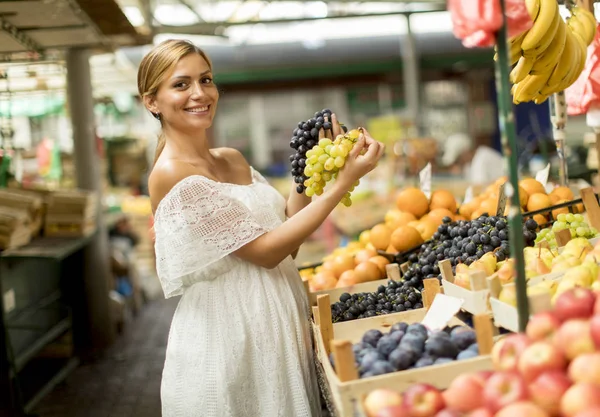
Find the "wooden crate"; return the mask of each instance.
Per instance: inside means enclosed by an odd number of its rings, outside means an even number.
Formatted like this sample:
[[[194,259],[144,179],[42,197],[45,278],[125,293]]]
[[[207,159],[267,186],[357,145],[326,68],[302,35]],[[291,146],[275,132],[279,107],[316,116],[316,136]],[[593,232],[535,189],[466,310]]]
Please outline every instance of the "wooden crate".
[[[44,198],[38,193],[26,190],[14,189],[0,189],[0,206],[26,210],[30,218],[30,227],[32,235],[36,235],[39,234],[43,224],[44,208]]]
[[[310,306],[316,306],[318,297],[322,295],[329,295],[331,303],[338,302],[341,295],[345,293],[354,294],[365,292],[373,292],[377,291],[378,287],[382,285],[386,285],[390,279],[396,281],[400,280],[401,276],[401,271],[405,265],[401,267],[396,264],[388,264],[386,266],[387,278],[358,284],[351,286],[311,292],[308,288],[308,282],[304,280],[305,287],[308,295]]]
[[[75,219],[70,222],[56,222],[51,220],[47,220],[44,229],[44,235],[48,237],[63,237],[67,238],[84,237],[89,236],[97,230],[96,218],[91,219]]]
[[[326,324],[326,317],[320,314],[313,328],[317,354],[318,366],[324,373],[327,386],[337,417],[353,417],[364,398],[370,391],[380,388],[390,388],[402,392],[415,383],[427,383],[440,388],[446,388],[457,375],[466,372],[473,372],[492,369],[491,359],[489,354],[482,355],[476,358],[440,365],[434,365],[422,368],[391,373],[370,378],[358,379],[358,375],[354,365],[354,358],[352,350],[352,344],[358,342],[366,331],[373,329],[388,331],[393,324],[401,321],[409,323],[421,322],[426,314],[427,308],[334,324],[328,329],[327,325],[321,326],[321,319]],[[493,331],[489,317],[484,315],[477,318],[487,318],[487,335],[488,343],[479,343],[488,354],[493,344]],[[337,372],[331,365],[326,344],[328,339],[327,332],[333,332],[330,343],[335,357]],[[448,325],[466,325],[454,316]]]

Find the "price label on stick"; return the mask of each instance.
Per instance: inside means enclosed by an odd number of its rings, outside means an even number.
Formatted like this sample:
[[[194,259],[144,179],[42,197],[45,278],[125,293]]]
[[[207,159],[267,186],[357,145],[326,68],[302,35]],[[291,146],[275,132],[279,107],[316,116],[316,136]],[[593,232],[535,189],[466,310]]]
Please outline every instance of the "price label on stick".
[[[421,323],[431,331],[442,330],[448,323],[460,310],[465,300],[443,294],[437,294],[432,304]]]
[[[545,187],[546,187],[548,181],[550,169],[550,163],[548,163],[546,167],[538,172],[536,175],[535,179],[539,182]]]
[[[468,203],[473,200],[474,197],[473,188],[474,187],[470,186],[466,189],[465,194],[465,196],[463,201],[463,205],[464,204]]]
[[[427,197],[429,200],[431,197],[432,171],[431,163],[428,163],[420,172],[419,177],[420,175],[420,189]]]
[[[508,200],[508,196],[506,194],[506,189],[507,183],[505,183],[500,186],[499,191],[498,199],[497,212],[494,214],[497,216],[503,216],[505,212],[507,200]],[[490,215],[493,213],[489,213]]]

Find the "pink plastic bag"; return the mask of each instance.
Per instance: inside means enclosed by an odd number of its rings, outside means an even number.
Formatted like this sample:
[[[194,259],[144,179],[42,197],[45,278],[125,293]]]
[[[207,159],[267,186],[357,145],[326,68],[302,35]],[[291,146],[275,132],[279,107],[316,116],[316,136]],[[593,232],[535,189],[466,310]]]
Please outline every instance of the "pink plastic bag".
[[[567,113],[572,116],[586,114],[589,110],[591,106],[598,107],[600,104],[600,32],[597,25],[596,35],[594,40],[588,47],[585,67],[579,77],[565,92],[567,104]]]
[[[462,40],[463,45],[470,48],[475,47],[489,47],[496,44],[496,34],[502,25],[502,17],[499,0],[448,0],[448,7],[453,23],[453,32],[456,37]],[[505,7],[508,29],[508,38],[515,36],[531,28],[533,23],[526,8],[524,0],[505,0]]]

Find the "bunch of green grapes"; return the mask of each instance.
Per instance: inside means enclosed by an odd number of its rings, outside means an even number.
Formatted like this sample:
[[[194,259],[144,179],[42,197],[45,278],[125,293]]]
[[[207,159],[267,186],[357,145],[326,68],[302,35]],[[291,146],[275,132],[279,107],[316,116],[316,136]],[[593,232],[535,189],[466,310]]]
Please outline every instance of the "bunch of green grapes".
[[[344,165],[348,155],[354,146],[360,134],[359,129],[354,129],[342,135],[338,135],[333,141],[328,138],[323,138],[311,149],[306,152],[306,165],[303,172],[307,178],[304,182],[304,186],[306,187],[305,194],[309,197],[321,195],[327,183],[333,179],[336,179],[339,171]],[[359,183],[358,180],[342,199],[341,203],[348,207],[352,204],[351,197],[351,193]]]
[[[586,223],[583,215],[568,213],[569,214],[560,213],[550,229],[550,227],[541,230],[537,235],[536,244],[542,240],[546,240],[551,247],[556,247],[557,245],[555,236],[555,232],[565,229],[570,230],[571,236],[573,238],[578,237],[582,237],[590,239],[598,236],[598,232],[595,228],[591,227]]]

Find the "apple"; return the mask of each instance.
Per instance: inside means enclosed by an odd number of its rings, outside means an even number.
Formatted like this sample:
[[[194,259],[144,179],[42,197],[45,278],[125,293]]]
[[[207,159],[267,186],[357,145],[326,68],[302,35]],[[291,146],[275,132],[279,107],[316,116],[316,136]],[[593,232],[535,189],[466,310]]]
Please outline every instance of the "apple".
[[[547,340],[551,340],[555,332],[559,329],[561,322],[553,313],[548,311],[536,314],[528,322],[526,329],[526,334],[532,341]]]
[[[471,373],[467,374],[461,374],[456,377],[447,389],[442,393],[447,407],[452,410],[462,412],[472,411],[483,406],[482,394],[485,383],[489,376],[485,376],[478,373]]]
[[[434,417],[461,417],[461,414],[458,412],[453,411],[448,409],[444,409],[437,413]]]
[[[526,348],[519,359],[518,365],[518,369],[524,379],[528,382],[532,381],[545,371],[558,370],[564,370],[566,367],[566,362],[562,352],[549,342],[544,341],[540,341],[534,343]]]
[[[492,412],[486,408],[479,408],[468,414],[468,417],[494,417],[494,416]]]
[[[600,315],[600,297],[597,296],[600,295],[600,291],[596,291],[596,296],[597,294],[596,301],[594,307],[594,314],[598,315],[599,313]],[[600,281],[600,275],[599,275],[596,280],[597,281],[595,282]]]
[[[600,352],[592,352],[594,353],[589,353],[578,356],[570,363],[568,370],[569,378],[575,383],[581,383],[583,382],[592,383],[600,386]]]
[[[491,354],[494,368],[499,371],[513,371],[517,369],[519,357],[525,349],[529,346],[531,342],[525,334],[518,333],[512,334],[500,340],[494,344]]]
[[[404,393],[404,403],[409,411],[411,417],[433,417],[436,413],[445,408],[445,403],[441,392],[434,386],[427,384],[416,384],[408,388]]]
[[[595,351],[595,345],[591,337],[590,321],[586,319],[571,319],[563,323],[553,338],[553,343],[557,348],[561,350],[569,361],[572,360],[579,355],[586,353],[590,353]]]
[[[365,399],[363,405],[366,413],[368,417],[374,417],[380,409],[390,406],[402,405],[402,395],[394,390],[388,389],[375,389],[368,394]]]
[[[488,379],[484,388],[483,395],[484,402],[487,408],[494,412],[496,412],[509,404],[519,401],[526,400],[528,396],[527,387],[522,377],[517,372],[510,372],[503,371],[497,372]]]
[[[593,407],[593,408],[583,411],[575,415],[575,417],[596,417],[600,416],[600,407]]]
[[[505,407],[497,413],[496,413],[494,417],[551,417],[546,411],[535,404],[527,401],[522,401],[520,402],[513,403]]]
[[[552,415],[558,415],[560,412],[560,405],[562,396],[571,387],[571,382],[564,372],[560,371],[549,371],[543,373],[536,378],[533,382],[529,384],[529,394],[532,401]]]
[[[567,390],[563,396],[561,402],[561,412],[564,417],[575,417],[577,414],[594,407],[600,407],[600,387],[590,383],[576,383]]]
[[[595,294],[588,288],[577,287],[567,291],[559,296],[556,300],[554,307],[554,312],[559,319],[563,321],[578,318],[588,318],[593,314],[596,300]]]
[[[374,417],[411,417],[410,413],[406,407],[401,405],[396,405],[392,406],[387,406],[380,409]]]
[[[596,348],[600,349],[600,313],[596,313],[590,320],[590,329],[592,340],[593,340],[596,347]]]

